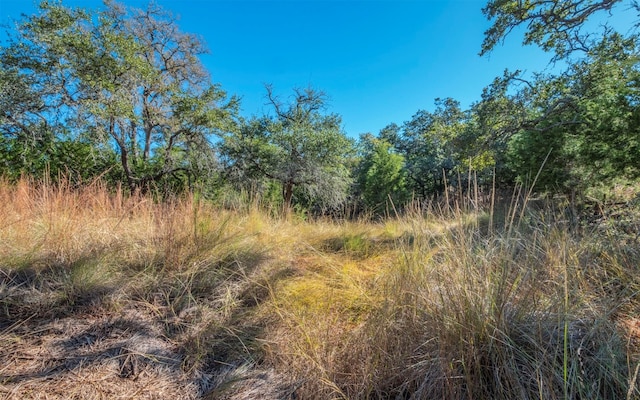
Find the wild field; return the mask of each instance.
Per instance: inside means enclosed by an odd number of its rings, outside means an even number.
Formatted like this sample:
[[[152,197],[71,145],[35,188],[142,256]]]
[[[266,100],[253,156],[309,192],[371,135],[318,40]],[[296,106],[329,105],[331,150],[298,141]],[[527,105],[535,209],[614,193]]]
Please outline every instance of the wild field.
[[[80,188],[20,181],[17,185],[0,182],[0,393],[8,399],[577,399],[640,399],[640,219],[637,193],[619,193],[625,207],[591,210],[592,217],[579,221],[558,202],[534,201],[518,193],[483,209],[474,206],[426,207],[378,221],[313,220],[263,211],[258,203],[226,208],[189,196],[159,203],[146,196],[127,196],[96,183]]]

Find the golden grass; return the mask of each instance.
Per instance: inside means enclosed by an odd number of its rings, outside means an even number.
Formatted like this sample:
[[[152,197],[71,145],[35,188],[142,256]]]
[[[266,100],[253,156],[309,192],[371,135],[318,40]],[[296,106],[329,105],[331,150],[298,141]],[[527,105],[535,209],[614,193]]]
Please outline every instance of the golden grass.
[[[548,209],[532,211],[512,203],[508,210],[490,210],[490,214],[423,211],[375,223],[364,221],[299,220],[291,216],[273,216],[254,206],[229,211],[189,195],[158,204],[148,197],[109,190],[99,182],[79,188],[22,181],[15,185],[0,181],[0,391],[9,398],[292,398],[453,398],[638,399],[640,287],[640,247],[632,234],[614,228],[572,225]]]

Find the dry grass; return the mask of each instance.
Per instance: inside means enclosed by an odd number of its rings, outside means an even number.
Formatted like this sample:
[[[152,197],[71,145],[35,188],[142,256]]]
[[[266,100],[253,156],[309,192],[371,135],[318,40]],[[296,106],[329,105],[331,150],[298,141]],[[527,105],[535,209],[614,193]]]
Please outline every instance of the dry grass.
[[[610,223],[576,227],[547,206],[536,211],[516,207],[516,200],[502,212],[497,207],[487,214],[424,210],[406,217],[379,222],[302,221],[292,217],[273,217],[253,206],[234,211],[223,210],[189,195],[159,204],[149,198],[110,191],[98,183],[83,188],[43,185],[24,180],[13,186],[0,181],[0,392],[8,398],[203,398],[212,399],[357,398],[639,399],[640,331],[640,247],[634,233]],[[629,213],[627,225],[638,223],[637,214]]]
[[[263,275],[262,265],[270,259],[271,247],[279,243],[267,239],[278,224],[264,223],[257,214],[236,215],[207,206],[190,197],[159,204],[140,196],[125,196],[120,192],[111,193],[99,185],[75,190],[22,181],[16,186],[0,184],[0,241],[4,244],[0,250],[0,340],[2,344],[0,355],[0,388],[12,398],[199,398],[225,384],[227,379],[238,379],[235,371],[257,363],[260,353],[257,339],[261,330],[260,319],[252,316],[260,301],[257,279]],[[254,368],[241,374],[242,380],[260,371]]]

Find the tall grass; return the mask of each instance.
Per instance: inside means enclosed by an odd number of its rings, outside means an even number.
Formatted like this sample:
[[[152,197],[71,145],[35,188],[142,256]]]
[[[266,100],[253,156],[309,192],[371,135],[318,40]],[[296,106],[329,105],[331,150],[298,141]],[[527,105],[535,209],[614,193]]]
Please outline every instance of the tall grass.
[[[14,185],[0,181],[0,388],[11,398],[63,397],[68,396],[101,398],[134,396],[197,398],[305,398],[384,399],[388,398],[505,399],[640,399],[640,246],[634,233],[610,223],[582,225],[568,218],[560,204],[532,205],[529,191],[520,190],[511,200],[499,201],[492,195],[485,210],[477,199],[414,208],[405,215],[374,222],[362,221],[305,220],[263,209],[258,202],[218,208],[192,194],[159,203],[145,196],[108,189],[99,182],[81,188],[22,180]],[[625,227],[638,221],[636,212],[629,208]]]
[[[37,398],[45,392],[63,399],[68,395],[61,387],[96,384],[111,376],[109,390],[95,392],[95,397],[130,396],[140,390],[140,385],[118,383],[119,374],[111,375],[103,369],[133,358],[146,360],[157,389],[156,396],[189,398],[209,391],[216,383],[199,372],[212,356],[213,344],[227,328],[238,328],[237,324],[252,287],[253,280],[273,243],[260,233],[277,227],[255,212],[240,214],[219,209],[190,195],[159,203],[149,197],[108,189],[99,182],[76,189],[62,182],[55,185],[24,180],[14,185],[0,181],[0,345],[0,387],[13,387],[13,398]],[[238,363],[253,357],[240,340],[231,339],[216,348],[240,353],[221,357],[221,362]],[[85,355],[83,346],[66,351],[55,343],[85,341],[96,344],[91,356]],[[85,359],[77,368],[68,367],[70,360]],[[81,372],[96,369],[90,376]],[[36,351],[38,356],[24,355]]]
[[[636,321],[640,308],[640,253],[634,244],[622,245],[619,236],[602,236],[598,230],[572,225],[546,207],[536,212],[513,200],[500,222],[487,230],[485,214],[474,217],[460,211],[452,217],[424,219],[422,214],[397,221],[408,229],[409,241],[405,236],[397,238],[392,249],[385,252],[393,258],[381,264],[373,286],[367,290],[368,309],[353,325],[343,311],[334,314],[329,306],[308,314],[294,312],[295,301],[282,304],[281,313],[290,326],[287,343],[282,350],[288,366],[296,366],[301,379],[307,378],[303,397],[328,398],[567,399],[631,399],[640,396],[637,384],[638,356],[638,336],[631,337],[621,321]],[[325,302],[344,303],[344,294],[325,290]],[[333,279],[345,280],[335,273]]]

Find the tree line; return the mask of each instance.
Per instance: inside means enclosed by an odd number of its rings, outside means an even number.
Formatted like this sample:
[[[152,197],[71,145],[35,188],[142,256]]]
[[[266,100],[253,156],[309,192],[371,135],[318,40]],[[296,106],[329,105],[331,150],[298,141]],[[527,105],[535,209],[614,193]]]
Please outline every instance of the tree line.
[[[617,0],[514,1],[491,0],[482,11],[493,24],[485,34],[481,55],[489,52],[517,26],[525,26],[524,44],[538,45],[552,54],[552,61],[566,66],[562,73],[525,75],[519,71],[506,71],[483,90],[479,100],[464,110],[455,98],[436,99],[431,111],[419,110],[405,123],[387,125],[376,134],[366,133],[353,140],[342,130],[340,115],[329,112],[326,93],[314,88],[296,89],[284,98],[268,85],[264,93],[272,112],[244,119],[239,113],[239,98],[227,94],[218,83],[214,83],[199,59],[207,50],[198,36],[180,31],[173,15],[152,3],[145,9],[128,8],[109,0],[100,11],[67,7],[60,2],[41,1],[37,14],[22,18],[0,48],[0,175],[13,180],[25,175],[85,182],[98,178],[133,191],[151,191],[165,196],[195,189],[214,199],[224,193],[247,193],[281,206],[315,212],[335,211],[346,207],[380,213],[392,205],[398,209],[410,201],[426,201],[442,195],[447,188],[495,185],[536,184],[537,191],[577,194],[594,185],[615,180],[636,180],[640,175],[640,66],[637,27],[622,33],[605,26],[600,32],[585,32],[584,23],[595,13],[611,11]],[[625,11],[639,12],[634,2]]]

